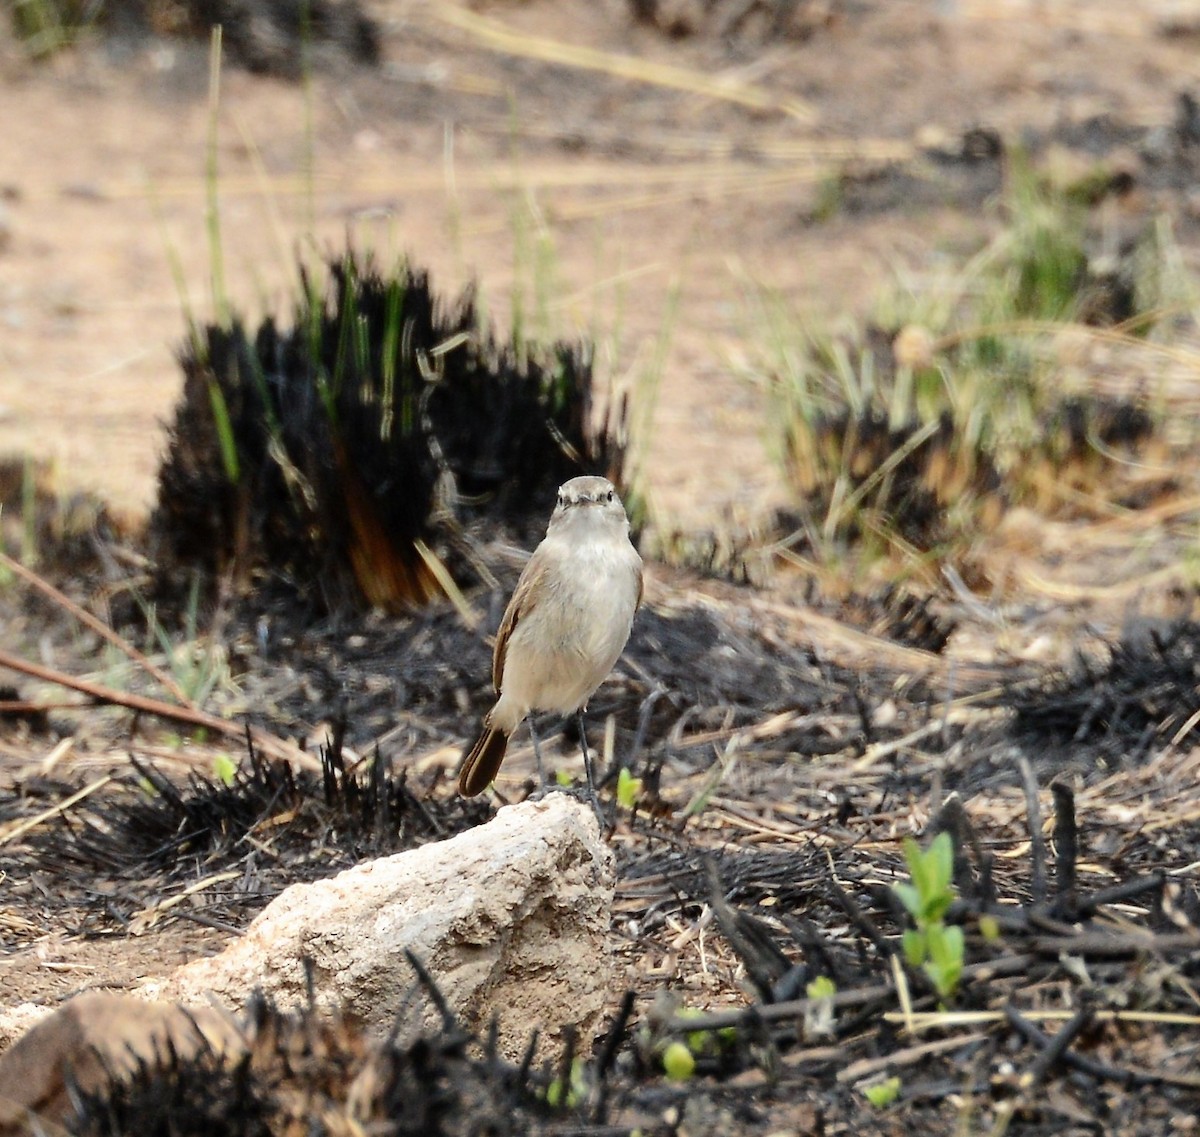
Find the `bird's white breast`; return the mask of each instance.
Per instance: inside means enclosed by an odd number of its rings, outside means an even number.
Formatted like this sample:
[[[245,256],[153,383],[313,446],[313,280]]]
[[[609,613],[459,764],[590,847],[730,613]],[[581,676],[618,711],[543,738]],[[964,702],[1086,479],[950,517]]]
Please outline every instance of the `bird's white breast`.
[[[546,537],[535,556],[545,557],[549,569],[542,578],[544,590],[527,617],[520,620],[509,641],[502,690],[503,701],[516,708],[569,713],[582,706],[609,673],[627,642],[638,599],[641,561],[623,533],[618,541],[611,532],[601,533],[599,541],[577,532]]]

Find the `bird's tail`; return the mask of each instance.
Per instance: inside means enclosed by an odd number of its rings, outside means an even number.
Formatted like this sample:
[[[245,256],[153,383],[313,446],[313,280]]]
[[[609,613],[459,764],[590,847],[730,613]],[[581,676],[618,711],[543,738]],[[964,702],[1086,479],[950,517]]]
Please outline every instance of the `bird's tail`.
[[[509,735],[499,729],[485,728],[463,759],[459,769],[458,790],[461,796],[470,797],[481,793],[494,780],[505,755]]]

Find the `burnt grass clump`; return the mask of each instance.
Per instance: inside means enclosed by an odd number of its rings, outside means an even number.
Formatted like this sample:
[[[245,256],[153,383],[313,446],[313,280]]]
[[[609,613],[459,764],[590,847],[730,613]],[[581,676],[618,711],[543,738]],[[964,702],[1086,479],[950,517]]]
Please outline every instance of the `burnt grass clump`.
[[[893,532],[920,548],[934,547],[952,535],[946,526],[947,506],[970,499],[998,502],[993,514],[1002,508],[1002,482],[988,454],[964,445],[949,412],[943,412],[930,432],[921,422],[892,425],[883,413],[870,407],[859,412],[846,408],[817,416],[804,432],[789,433],[786,461],[792,485],[811,517],[828,517],[837,498],[848,493],[863,495],[863,510],[847,514],[839,530],[849,539],[858,539],[873,530]],[[880,480],[881,470],[889,472]]]
[[[82,33],[95,27],[114,37],[169,36],[207,44],[215,28],[221,28],[223,57],[247,70],[299,80],[308,66],[376,65],[380,62],[382,42],[380,27],[357,0],[51,0],[37,4],[8,0],[14,34],[36,55],[47,55],[65,46]]]
[[[474,528],[527,542],[544,527],[558,484],[577,474],[597,471],[623,483],[625,404],[614,404],[598,427],[594,421],[591,357],[585,345],[500,344],[481,324],[471,290],[449,303],[437,302],[425,273],[403,264],[390,275],[352,255],[329,263],[326,283],[304,277],[301,302],[289,327],[267,317],[252,335],[240,320],[200,329],[181,351],[184,386],[161,471],[150,537],[166,581],[195,568],[239,585],[292,590],[319,611],[366,606],[399,611],[446,593],[445,573],[464,586],[489,577]]]
[[[1167,746],[1179,746],[1200,741],[1200,624],[1188,620],[1171,624],[1135,626],[1111,648],[1104,662],[1079,656],[1073,669],[1046,677],[1012,692],[1005,702],[1014,711],[1013,734],[1019,741],[1040,747],[1050,742],[1058,754],[1084,755],[1113,766],[1144,762]]]
[[[255,999],[247,1009],[243,1029],[245,1052],[232,1061],[208,1049],[186,1059],[169,1053],[157,1061],[141,1061],[129,1076],[114,1074],[95,1092],[78,1095],[72,1133],[94,1137],[170,1134],[176,1137],[266,1137],[277,1135],[328,1137],[353,1133],[450,1135],[484,1133],[500,1136],[560,1132],[563,1119],[579,1111],[547,1105],[546,1096],[553,1077],[540,1068],[508,1062],[497,1054],[494,1041],[476,1037],[447,1016],[441,1031],[415,1030],[398,1022],[397,1036],[381,1044],[353,1023],[308,1009],[285,1015],[266,1000]],[[423,969],[416,964],[435,1001],[441,998]]]
[[[80,929],[96,934],[107,928],[125,928],[133,914],[154,904],[156,897],[206,875],[240,868],[242,876],[221,892],[202,919],[223,926],[245,922],[289,883],[326,877],[367,858],[386,855],[448,837],[487,818],[487,803],[434,795],[428,786],[411,784],[408,771],[394,772],[388,759],[377,754],[348,768],[342,749],[343,728],[336,724],[329,744],[320,748],[320,774],[263,760],[249,743],[247,758],[224,777],[192,773],[181,783],[133,754],[131,775],[119,780],[117,791],[91,799],[56,825],[36,830],[15,857],[26,869],[53,872],[72,885],[58,900],[80,918]]]
[[[970,442],[947,410],[931,423],[913,420],[895,426],[879,408],[832,410],[788,432],[785,462],[805,522],[811,529],[830,528],[848,542],[894,537],[921,551],[952,546],[962,540],[964,509],[972,516],[971,533],[991,531],[1011,506],[1024,503],[1049,516],[1068,517],[1082,512],[1078,503],[1093,497],[1127,508],[1142,508],[1178,488],[1173,476],[1125,478],[1122,462],[1171,469],[1160,427],[1141,400],[1088,395],[1061,399],[1040,413],[1036,441],[1024,449],[1019,464],[1005,472],[989,444]],[[844,509],[847,498],[860,501],[855,509]],[[781,515],[775,527],[787,525]]]

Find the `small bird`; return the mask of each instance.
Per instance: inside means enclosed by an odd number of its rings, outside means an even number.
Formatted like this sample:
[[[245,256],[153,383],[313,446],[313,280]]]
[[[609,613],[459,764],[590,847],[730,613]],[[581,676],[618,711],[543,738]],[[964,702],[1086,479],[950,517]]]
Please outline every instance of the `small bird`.
[[[589,792],[596,805],[591,762],[583,727],[583,712],[590,697],[608,675],[625,646],[643,593],[642,561],[629,538],[629,520],[612,484],[601,476],[581,476],[562,484],[546,535],[526,564],[506,609],[495,642],[492,673],[496,702],[483,719],[483,732],[465,756],[459,769],[458,790],[464,797],[478,795],[493,781],[504,758],[509,737],[531,712],[578,713],[580,737]],[[545,783],[538,740],[530,724],[540,779]]]

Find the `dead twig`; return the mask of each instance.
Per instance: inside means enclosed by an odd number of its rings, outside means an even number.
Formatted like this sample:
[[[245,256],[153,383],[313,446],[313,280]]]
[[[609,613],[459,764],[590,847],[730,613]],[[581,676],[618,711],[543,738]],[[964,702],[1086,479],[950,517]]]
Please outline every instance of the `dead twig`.
[[[1066,1065],[1098,1080],[1115,1082],[1124,1086],[1160,1084],[1162,1079],[1155,1075],[1149,1075],[1114,1067],[1086,1057],[1068,1049],[1071,1043],[1095,1018],[1091,1008],[1081,1008],[1051,1037],[1009,1004],[1005,1009],[1005,1016],[1011,1025],[1030,1043],[1040,1048],[1039,1056],[1022,1077],[1023,1088],[1032,1088],[1042,1081],[1054,1062],[1061,1061]]]
[[[113,775],[107,774],[51,807],[32,817],[25,819],[6,831],[0,834],[0,846],[7,844],[54,816],[59,814],[103,787],[113,780]]]
[[[73,676],[23,659],[0,649],[0,666],[31,677],[75,690],[98,702],[125,707],[129,709],[212,731],[222,737],[243,739],[247,733],[261,751],[277,759],[296,762],[315,768],[315,760],[294,746],[258,728],[238,722],[223,719],[198,709],[178,706],[145,696],[123,692]]]
[[[1020,1078],[1019,1084],[1022,1091],[1026,1092],[1040,1086],[1053,1066],[1059,1061],[1065,1059],[1072,1044],[1094,1019],[1094,1008],[1085,1004],[1078,1009],[1066,1023],[1051,1037],[1044,1037],[1037,1056]],[[1014,1022],[1022,1017],[1009,1003],[1005,1009],[1010,1022]]]
[[[1031,843],[1031,853],[1032,871],[1031,892],[1035,904],[1044,901],[1046,894],[1046,852],[1045,843],[1041,830],[1041,817],[1036,778],[1029,761],[1023,754],[1018,757],[1018,768],[1020,772],[1026,805],[1026,812]]]
[[[196,705],[173,679],[135,647],[102,621],[84,609],[43,578],[7,554],[0,550],[0,564],[57,604],[84,625],[115,646],[145,671],[179,701],[180,705],[195,710]]]
[[[1056,880],[1057,896],[1055,904],[1056,912],[1070,919],[1075,911],[1076,891],[1076,867],[1078,852],[1078,833],[1073,790],[1064,783],[1055,780],[1050,787],[1055,801],[1055,823],[1054,836],[1056,852]]]

